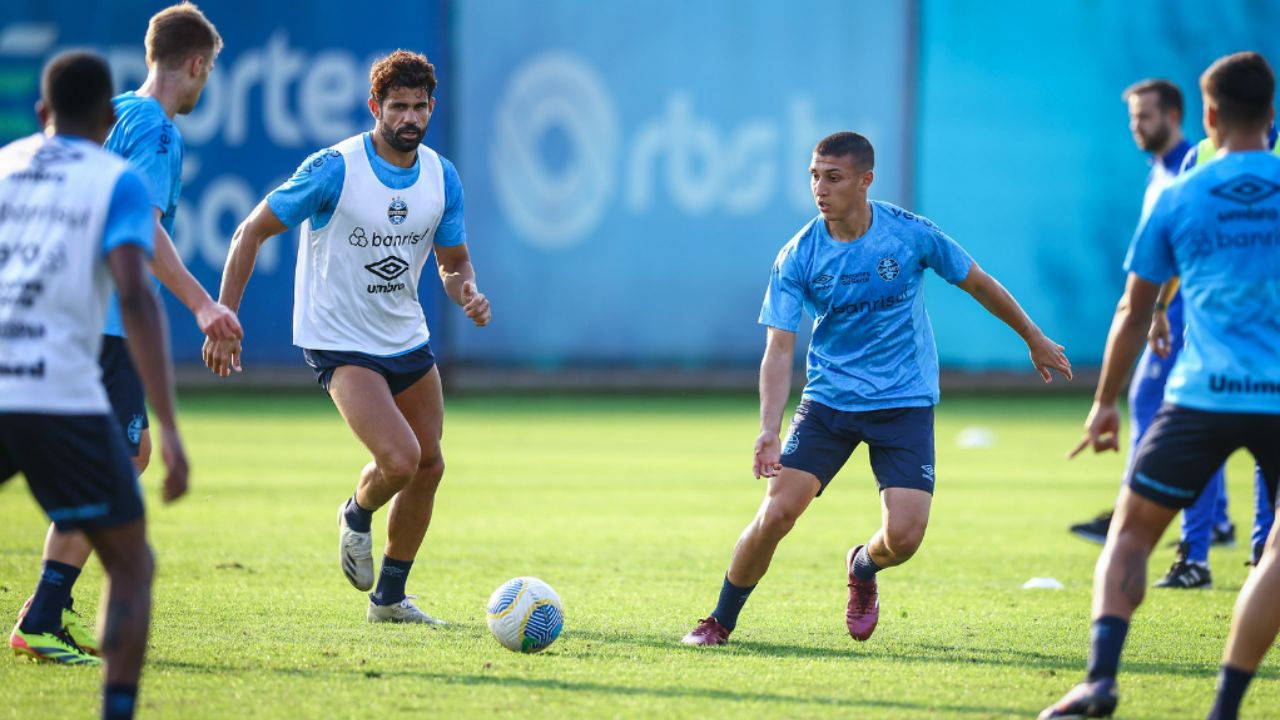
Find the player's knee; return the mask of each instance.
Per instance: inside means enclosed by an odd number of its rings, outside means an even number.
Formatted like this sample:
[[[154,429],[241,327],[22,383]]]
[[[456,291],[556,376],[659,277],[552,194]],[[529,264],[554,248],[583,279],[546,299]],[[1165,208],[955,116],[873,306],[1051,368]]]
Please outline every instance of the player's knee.
[[[438,449],[434,451],[424,450],[421,454],[417,470],[419,477],[426,477],[434,480],[438,482],[443,476],[445,468],[445,463],[442,455]]]
[[[398,447],[387,452],[378,458],[377,464],[383,478],[395,484],[402,485],[408,482],[415,475],[421,461],[421,454],[416,442],[412,446]]]
[[[914,555],[922,543],[927,525],[925,522],[900,522],[891,524],[886,529],[884,538],[886,546],[895,559],[902,562]]]
[[[150,588],[155,570],[154,556],[148,544],[142,543],[139,547],[120,552],[99,552],[106,573],[113,583],[123,583],[128,587],[137,589]]]
[[[800,510],[779,502],[772,502],[761,512],[758,523],[761,530],[767,537],[780,538],[786,535],[794,526],[800,514]]]

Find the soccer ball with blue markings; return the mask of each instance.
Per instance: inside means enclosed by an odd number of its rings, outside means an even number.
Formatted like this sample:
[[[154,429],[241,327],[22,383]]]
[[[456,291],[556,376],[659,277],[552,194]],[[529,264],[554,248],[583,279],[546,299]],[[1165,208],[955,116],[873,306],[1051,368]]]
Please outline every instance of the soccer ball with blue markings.
[[[551,587],[539,579],[531,577],[516,577],[504,583],[493,592],[487,604],[487,622],[490,630],[499,643],[513,651],[527,653],[539,652],[553,643],[562,631],[564,615],[559,596]]]

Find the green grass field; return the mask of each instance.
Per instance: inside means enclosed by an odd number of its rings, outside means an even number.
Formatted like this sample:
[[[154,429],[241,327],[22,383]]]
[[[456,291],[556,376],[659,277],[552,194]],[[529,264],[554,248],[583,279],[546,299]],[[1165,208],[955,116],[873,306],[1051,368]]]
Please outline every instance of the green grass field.
[[[862,449],[783,544],[727,647],[689,650],[677,641],[714,603],[732,544],[759,502],[763,485],[749,475],[757,407],[752,397],[450,398],[445,429],[446,472],[435,520],[408,584],[428,611],[452,622],[445,628],[367,625],[364,596],[350,587],[337,567],[334,513],[367,457],[321,392],[297,396],[198,395],[185,397],[180,411],[193,468],[192,493],[174,508],[159,505],[156,467],[146,474],[152,538],[159,564],[151,646],[140,706],[141,717],[179,718],[514,717],[765,717],[980,718],[1032,717],[1080,678],[1087,653],[1090,577],[1098,548],[1067,535],[1067,524],[1091,516],[1114,498],[1123,459],[1117,455],[1064,461],[1089,405],[1084,397],[947,398],[937,411],[938,487],[929,534],[916,559],[881,575],[882,621],[872,641],[855,644],[844,631],[844,552],[879,527],[878,498]],[[1120,682],[1122,718],[1202,718],[1208,707],[1234,598],[1245,576],[1246,542],[1235,549],[1213,551],[1214,590],[1150,592],[1130,634]],[[495,586],[517,574],[539,576],[557,589],[566,604],[566,630],[558,642],[541,655],[521,656],[499,647],[485,628],[484,603]],[[97,710],[97,671],[43,666],[11,658],[0,662],[1,717],[92,717]],[[36,580],[45,523],[22,481],[0,486],[0,617],[13,618]],[[1233,519],[1246,537],[1252,505],[1251,463],[1239,454],[1228,469]],[[1274,663],[1264,666],[1244,705],[1248,717],[1275,716],[1280,690]],[[96,605],[103,575],[94,560],[77,587],[81,607]],[[962,449],[955,439],[969,425],[990,428],[997,442],[990,448]],[[1065,590],[1021,590],[1032,576],[1055,576]],[[1161,548],[1151,562],[1152,580],[1172,562],[1172,549]],[[384,513],[375,519],[375,553],[380,552]]]

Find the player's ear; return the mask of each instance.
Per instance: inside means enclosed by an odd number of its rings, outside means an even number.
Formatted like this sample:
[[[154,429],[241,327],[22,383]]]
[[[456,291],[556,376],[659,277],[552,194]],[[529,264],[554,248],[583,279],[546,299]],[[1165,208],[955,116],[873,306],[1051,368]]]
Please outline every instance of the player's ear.
[[[867,170],[862,175],[860,179],[860,186],[862,190],[868,190],[874,179],[874,170]]]
[[[34,107],[37,119],[41,128],[45,128],[48,124],[50,119],[50,115],[48,107],[42,98],[36,101],[36,102]]]
[[[371,94],[367,102],[370,113],[375,120],[379,119],[380,115],[380,107],[376,97]]]
[[[433,96],[429,98],[428,105],[428,113],[430,114],[434,113],[434,109],[436,104],[436,98]]]

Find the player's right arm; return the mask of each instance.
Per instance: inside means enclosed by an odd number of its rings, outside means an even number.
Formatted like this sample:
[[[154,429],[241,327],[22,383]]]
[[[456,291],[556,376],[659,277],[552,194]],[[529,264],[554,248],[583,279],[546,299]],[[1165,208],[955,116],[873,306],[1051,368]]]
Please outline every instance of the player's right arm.
[[[253,270],[259,250],[266,240],[310,219],[312,229],[318,230],[329,222],[341,195],[345,164],[340,154],[331,149],[323,149],[306,158],[292,176],[260,202],[236,230],[231,241],[221,283],[219,302],[238,313],[246,285]],[[206,340],[202,354],[206,365],[216,374],[225,377],[233,370],[240,371],[241,346],[239,340],[215,341]]]
[[[781,470],[780,460],[781,450],[780,434],[783,415],[789,397],[796,332],[804,312],[803,270],[797,259],[799,243],[794,240],[782,248],[773,265],[758,321],[767,328],[766,348],[761,363],[759,384],[760,402],[760,431],[755,443],[753,458],[753,472],[756,478],[777,476]]]
[[[759,384],[760,404],[760,431],[754,447],[753,472],[756,478],[777,476],[781,469],[780,461],[781,449],[780,435],[782,419],[789,396],[796,333],[776,328],[768,327],[766,347],[761,364]]]
[[[161,431],[162,454],[167,471],[162,494],[166,501],[172,501],[186,493],[188,481],[187,461],[176,425],[172,371],[164,316],[149,280],[148,257],[154,240],[151,210],[141,183],[131,172],[124,172],[114,192],[104,231],[104,249],[108,266],[115,284],[130,353]]]
[[[246,287],[256,262],[256,258],[264,242],[271,237],[284,232],[289,228],[279,219],[265,198],[237,228],[231,240],[221,282],[219,302],[234,312],[238,311]],[[202,352],[206,365],[216,374],[225,378],[233,370],[240,371],[240,359],[241,349],[239,340],[219,341],[207,339]]]
[[[1104,351],[1102,368],[1091,409],[1085,421],[1083,438],[1067,455],[1072,458],[1088,446],[1096,452],[1119,449],[1119,417],[1117,401],[1143,343],[1143,336],[1149,327],[1160,285],[1176,275],[1177,267],[1171,245],[1172,209],[1172,188],[1164,191],[1157,200],[1151,211],[1141,222],[1129,249],[1125,262],[1128,278],[1124,292],[1117,306]]]

